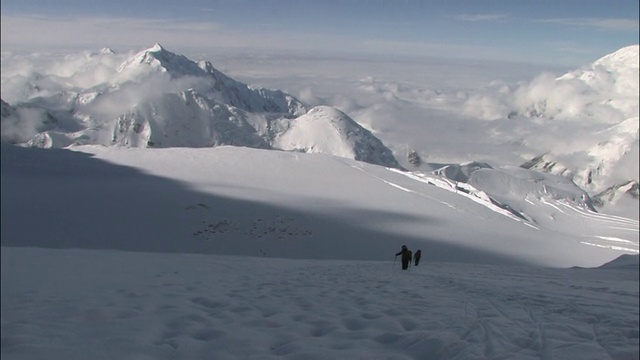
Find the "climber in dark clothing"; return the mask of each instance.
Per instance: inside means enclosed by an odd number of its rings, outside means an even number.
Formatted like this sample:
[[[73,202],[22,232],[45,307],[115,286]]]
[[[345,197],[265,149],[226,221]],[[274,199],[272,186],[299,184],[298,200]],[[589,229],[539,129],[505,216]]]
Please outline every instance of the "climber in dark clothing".
[[[401,251],[395,254],[396,257],[400,255],[402,255],[401,260],[402,264],[402,268],[403,270],[407,270],[410,262],[411,262],[411,253],[408,249],[406,245],[403,245]]]
[[[419,262],[420,262],[421,254],[421,250],[419,249],[415,252],[414,257],[414,266],[418,266]]]

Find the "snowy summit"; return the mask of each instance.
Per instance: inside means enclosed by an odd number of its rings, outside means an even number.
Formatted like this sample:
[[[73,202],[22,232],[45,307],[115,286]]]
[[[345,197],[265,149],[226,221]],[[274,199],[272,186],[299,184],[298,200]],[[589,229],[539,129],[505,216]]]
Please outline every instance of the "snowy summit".
[[[158,71],[167,72],[176,77],[189,75],[194,76],[199,76],[203,74],[203,70],[198,67],[196,63],[188,59],[184,56],[175,54],[164,49],[160,44],[156,43],[154,46],[139,53],[121,65],[117,70],[119,72],[128,72],[143,68],[147,69],[150,68]]]
[[[279,90],[255,89],[232,79],[217,70],[208,62],[195,63],[184,56],[169,52],[158,44],[138,53],[117,68],[118,77],[115,85],[101,84],[87,90],[58,92],[46,97],[37,96],[20,105],[39,108],[46,120],[37,126],[28,143],[32,146],[49,148],[83,144],[117,145],[139,147],[206,147],[228,145],[281,149],[335,155],[388,166],[398,166],[390,150],[379,140],[339,110],[327,106],[316,108],[313,112],[322,112],[324,116],[305,115],[306,109],[296,98]],[[7,111],[3,113],[4,122],[21,121]],[[6,136],[13,141],[28,140]],[[318,132],[321,127],[327,131]]]
[[[560,151],[551,151],[530,161],[527,167],[568,176],[579,185],[589,190],[602,201],[606,201],[606,191],[623,187],[629,190],[632,196],[638,197],[639,111],[640,75],[639,70],[640,46],[632,45],[603,57],[587,67],[570,72],[553,80],[554,84],[551,92],[543,93],[531,91],[527,109],[529,116],[534,116],[543,121],[564,122],[569,128],[573,122],[582,122],[592,130],[589,134],[579,135],[567,141],[571,144]],[[588,153],[588,160],[576,163],[570,159],[580,157],[579,153]],[[564,93],[571,89],[569,94]]]

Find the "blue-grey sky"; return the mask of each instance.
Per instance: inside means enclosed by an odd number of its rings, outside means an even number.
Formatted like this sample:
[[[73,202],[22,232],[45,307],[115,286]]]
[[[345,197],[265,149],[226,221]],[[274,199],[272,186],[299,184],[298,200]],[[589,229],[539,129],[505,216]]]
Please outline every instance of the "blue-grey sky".
[[[2,51],[95,48],[108,47],[119,49],[143,49],[158,42],[175,52],[199,51],[204,53],[218,49],[233,49],[257,53],[284,52],[343,54],[410,56],[430,56],[514,61],[575,66],[589,63],[622,47],[639,43],[639,6],[637,0],[490,0],[435,0],[431,1],[403,0],[386,1],[378,0],[156,0],[152,1],[92,0],[2,0]]]

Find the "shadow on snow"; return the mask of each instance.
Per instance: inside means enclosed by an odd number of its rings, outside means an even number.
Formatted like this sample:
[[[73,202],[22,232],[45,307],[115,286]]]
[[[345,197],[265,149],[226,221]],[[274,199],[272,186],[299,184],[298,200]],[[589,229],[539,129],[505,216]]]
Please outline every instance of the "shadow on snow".
[[[147,174],[135,168],[113,164],[96,158],[89,154],[62,149],[34,149],[2,144],[1,186],[1,246],[21,247],[101,249],[170,253],[192,253],[290,258],[372,260],[394,260],[394,255],[404,243],[411,249],[422,249],[423,261],[440,261],[514,264],[519,262],[497,254],[447,243],[433,238],[408,236],[383,230],[385,222],[410,222],[418,219],[399,214],[341,207],[331,208],[323,214],[254,201],[236,199],[197,191],[178,181]],[[378,230],[358,224],[354,219],[367,219],[368,223],[379,223]]]

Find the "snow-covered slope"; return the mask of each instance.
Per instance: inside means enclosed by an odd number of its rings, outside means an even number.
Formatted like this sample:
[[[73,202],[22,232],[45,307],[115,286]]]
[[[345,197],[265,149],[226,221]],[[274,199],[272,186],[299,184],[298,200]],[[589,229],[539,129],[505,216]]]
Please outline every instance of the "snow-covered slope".
[[[207,75],[215,80],[214,91],[210,91],[208,95],[219,101],[238,107],[251,112],[263,112],[286,113],[296,116],[303,115],[306,111],[304,105],[297,99],[291,95],[278,90],[262,88],[254,89],[229,77],[223,73],[214,68],[212,64],[208,61],[201,61],[197,64],[205,71]]]
[[[513,207],[517,203],[533,199],[547,199],[568,201],[586,209],[594,210],[592,201],[588,194],[569,179],[562,176],[534,171],[519,167],[505,166],[495,168],[485,163],[470,162],[461,164],[450,164],[433,171],[434,175],[453,181],[458,187],[469,186],[486,193],[493,199],[509,204]]]
[[[111,142],[120,145],[140,147],[207,147],[225,145],[245,146],[261,148],[269,148],[268,144],[247,121],[247,113],[237,108],[216,102],[192,89],[178,93],[165,94],[159,98],[137,105],[129,112],[120,116],[113,126]]]
[[[156,43],[155,45],[138,53],[128,60],[121,64],[117,71],[121,73],[134,73],[132,72],[149,73],[150,71],[156,71],[165,72],[175,78],[182,76],[200,76],[205,72],[194,62],[182,55],[175,54],[164,49],[160,44]]]
[[[295,119],[280,119],[272,124],[272,130],[275,134],[272,146],[279,149],[298,152],[331,154],[346,158],[392,167],[399,166],[391,151],[382,142],[344,113],[332,107],[326,106],[319,106],[312,109],[306,114]]]
[[[619,360],[638,359],[638,256],[623,257],[600,269],[550,269],[424,261],[404,272],[390,258],[385,261],[362,261],[298,260],[193,254],[141,253],[101,250],[21,248],[3,247],[1,252],[3,360],[30,359],[75,360],[100,359],[208,360],[213,359],[304,359],[325,360],[348,359],[407,359],[450,360],[487,359],[544,359]]]
[[[39,246],[61,248],[100,248],[160,252],[181,252],[324,259],[386,260],[403,244],[422,249],[424,260],[513,264],[524,263],[557,266],[597,266],[625,253],[638,254],[638,221],[595,213],[564,197],[527,197],[526,207],[512,209],[463,184],[457,186],[435,177],[420,177],[412,173],[323,154],[308,154],[226,146],[194,149],[186,148],[153,149],[93,146],[72,147],[73,150],[25,148],[2,144],[2,246]],[[498,174],[482,179],[486,188],[518,183]]]

